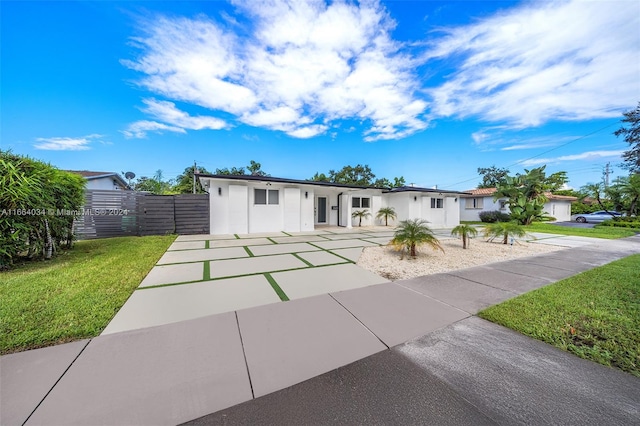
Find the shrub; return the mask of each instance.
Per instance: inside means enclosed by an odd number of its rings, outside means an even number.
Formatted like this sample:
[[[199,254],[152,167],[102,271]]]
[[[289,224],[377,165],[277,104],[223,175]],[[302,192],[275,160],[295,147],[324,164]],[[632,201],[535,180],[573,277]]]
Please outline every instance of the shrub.
[[[599,224],[595,225],[595,227],[608,227],[629,228],[640,229],[640,220],[636,217],[624,217],[622,218],[617,218],[604,221]]]
[[[43,257],[48,258],[65,243],[69,247],[73,238],[72,229],[74,216],[59,214],[59,210],[79,210],[84,201],[84,190],[85,182],[82,177],[68,172],[61,171],[46,163],[13,154],[7,151],[0,151],[0,269],[8,268],[20,255],[28,258]]]
[[[479,217],[482,222],[486,223],[507,222],[511,220],[510,215],[496,210],[497,211],[484,211],[479,213]]]

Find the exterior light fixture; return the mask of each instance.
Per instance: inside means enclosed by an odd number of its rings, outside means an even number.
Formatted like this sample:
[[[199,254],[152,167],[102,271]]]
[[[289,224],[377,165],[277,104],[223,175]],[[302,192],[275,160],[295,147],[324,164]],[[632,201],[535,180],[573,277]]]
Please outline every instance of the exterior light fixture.
[[[456,203],[458,200],[457,196],[454,200]]]
[[[414,201],[417,201],[417,196],[414,196]]]
[[[222,194],[222,190],[220,186],[218,189],[218,195],[221,196]]]
[[[309,198],[308,197],[308,193],[306,190],[305,195],[305,199]]]

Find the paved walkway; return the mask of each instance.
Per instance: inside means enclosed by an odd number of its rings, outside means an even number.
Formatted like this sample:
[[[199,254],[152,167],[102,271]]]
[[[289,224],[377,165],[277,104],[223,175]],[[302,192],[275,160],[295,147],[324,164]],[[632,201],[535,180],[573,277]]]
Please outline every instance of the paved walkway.
[[[634,377],[582,360],[474,317],[477,310],[591,268],[640,251],[640,236],[622,240],[604,241],[538,256],[392,283],[384,283],[217,314],[171,324],[103,335],[92,339],[1,357],[1,424],[176,424],[209,415],[195,423],[308,424],[346,422],[361,418],[361,423],[430,423],[447,424],[532,423],[580,423],[607,419],[608,424],[637,422],[640,403],[640,381]]]

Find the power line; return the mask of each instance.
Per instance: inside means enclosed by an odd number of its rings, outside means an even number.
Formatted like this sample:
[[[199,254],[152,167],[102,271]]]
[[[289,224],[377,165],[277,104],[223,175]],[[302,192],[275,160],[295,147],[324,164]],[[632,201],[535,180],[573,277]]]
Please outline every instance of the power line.
[[[615,122],[589,133],[574,139],[570,141],[548,150],[542,152],[536,155],[516,162],[505,167],[506,168],[518,165],[526,161],[539,157],[543,155],[561,148],[578,141],[598,133],[607,129],[608,128],[618,124],[619,123]],[[472,181],[477,180],[479,176],[475,176],[475,177],[452,184],[446,186],[451,186],[451,187]]]

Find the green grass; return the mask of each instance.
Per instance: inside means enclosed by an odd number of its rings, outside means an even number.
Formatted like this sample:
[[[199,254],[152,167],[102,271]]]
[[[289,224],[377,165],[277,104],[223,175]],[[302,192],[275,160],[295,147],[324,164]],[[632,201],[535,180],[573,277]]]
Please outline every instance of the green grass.
[[[0,353],[4,354],[97,336],[101,332],[173,241],[176,236],[151,236],[147,237],[126,237],[83,241],[77,242],[72,250],[63,252],[53,260],[26,263],[0,275]]]
[[[640,253],[580,274],[515,298],[480,312],[479,316],[555,346],[583,358],[620,369],[640,378]]]
[[[637,234],[633,230],[622,228],[575,228],[555,225],[537,222],[525,227],[528,232],[539,232],[573,236],[579,236],[608,239],[615,239],[629,237]]]

